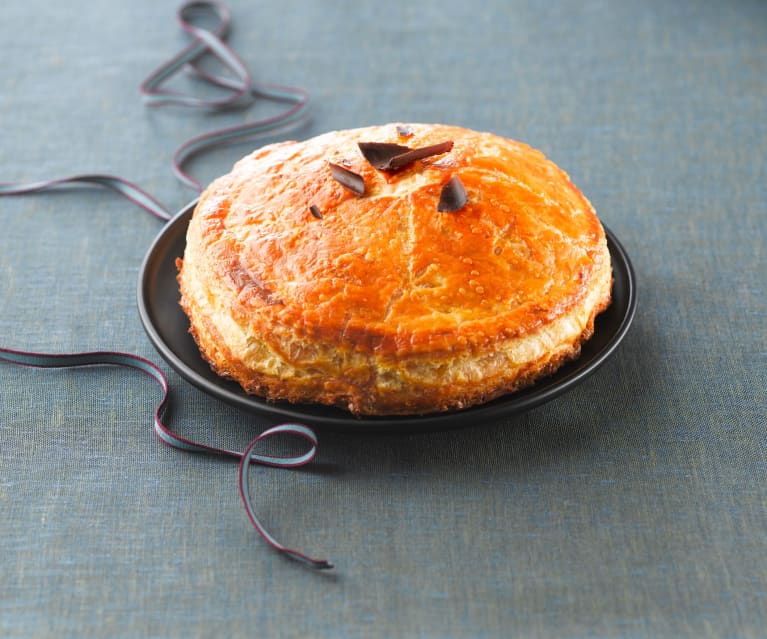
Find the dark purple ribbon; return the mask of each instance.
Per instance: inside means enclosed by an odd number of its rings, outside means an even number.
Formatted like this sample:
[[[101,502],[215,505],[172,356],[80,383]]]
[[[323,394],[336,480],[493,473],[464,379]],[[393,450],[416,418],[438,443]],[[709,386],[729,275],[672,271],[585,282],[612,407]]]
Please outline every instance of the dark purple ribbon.
[[[183,169],[192,156],[214,147],[277,134],[297,127],[308,118],[309,96],[303,89],[285,86],[254,83],[245,64],[225,42],[231,23],[229,8],[216,0],[186,2],[178,11],[178,19],[182,27],[192,38],[189,45],[151,73],[141,85],[140,91],[146,104],[150,107],[171,104],[213,110],[242,108],[259,99],[288,105],[284,110],[273,116],[250,121],[240,125],[214,130],[195,137],[182,144],[175,152],[173,158],[173,172],[182,183],[200,192],[203,186]],[[137,185],[121,177],[105,174],[84,174],[49,180],[26,183],[0,183],[0,195],[18,195],[54,189],[80,183],[106,187],[117,192],[160,219],[169,220],[173,213]],[[225,90],[225,98],[203,98],[162,88],[169,79],[183,70],[189,71],[205,82]],[[225,75],[204,71],[200,65],[202,58],[214,56],[229,73]],[[194,26],[194,20],[211,16],[218,21],[212,30]]]
[[[216,109],[239,107],[244,103],[261,98],[293,105],[276,116],[200,135],[181,146],[174,155],[174,172],[181,181],[199,191],[202,185],[184,172],[183,165],[191,156],[213,146],[275,133],[295,126],[305,119],[308,101],[306,93],[298,88],[254,85],[246,66],[225,42],[231,22],[230,12],[226,6],[216,0],[186,2],[178,11],[179,23],[192,39],[190,44],[151,74],[141,85],[141,91],[148,105],[175,104]],[[162,423],[168,403],[169,386],[166,376],[156,364],[137,355],[111,351],[101,351],[65,354],[48,354],[0,348],[0,361],[26,366],[49,368],[60,368],[107,365],[131,368],[149,375],[161,386],[163,396],[154,414],[154,431],[158,438],[167,445],[185,451],[220,455],[240,460],[238,477],[240,494],[249,520],[266,542],[277,551],[314,569],[329,569],[333,567],[328,561],[315,559],[282,545],[268,531],[256,516],[250,493],[248,473],[252,463],[284,468],[296,468],[311,462],[317,451],[317,437],[311,428],[301,424],[283,424],[267,429],[252,440],[242,452],[201,444],[177,435]],[[0,184],[0,195],[18,195],[44,191],[81,183],[109,188],[165,222],[173,216],[170,211],[140,187],[120,177],[103,174],[82,174],[58,179],[28,183]],[[186,67],[202,79],[229,92],[221,99],[204,99],[163,89],[166,80]],[[276,436],[291,436],[303,439],[309,446],[307,452],[290,458],[255,453],[260,441]],[[205,56],[213,56],[232,73],[233,77],[213,74],[202,70],[198,63]],[[202,16],[212,14],[218,21],[216,27],[210,30],[195,26],[194,21]]]

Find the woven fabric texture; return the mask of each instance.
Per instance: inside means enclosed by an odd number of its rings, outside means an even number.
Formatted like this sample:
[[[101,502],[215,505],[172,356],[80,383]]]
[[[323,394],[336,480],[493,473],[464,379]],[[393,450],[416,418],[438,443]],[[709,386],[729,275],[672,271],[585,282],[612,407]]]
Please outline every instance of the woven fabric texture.
[[[235,25],[230,41],[260,81],[306,87],[313,99],[311,122],[291,137],[395,121],[447,122],[519,139],[541,149],[568,172],[630,254],[639,281],[639,306],[633,327],[616,354],[578,388],[521,416],[451,432],[365,436],[321,431],[317,462],[300,471],[256,468],[253,486],[259,513],[280,541],[336,563],[333,574],[311,572],[271,551],[249,526],[236,491],[236,464],[170,450],[155,440],[150,421],[160,390],[143,374],[103,367],[62,372],[0,365],[0,636],[25,637],[761,637],[767,617],[767,290],[767,79],[767,3],[757,1],[535,2],[253,2],[230,0]],[[185,43],[171,2],[24,1],[6,3],[0,23],[0,182],[35,180],[103,171],[134,180],[174,210],[195,196],[174,180],[169,167],[174,148],[197,133],[271,113],[267,102],[224,114],[143,106],[137,88],[144,77]],[[0,198],[0,346],[50,352],[108,349],[132,352],[164,365],[172,386],[171,424],[187,437],[239,447],[272,422],[221,404],[186,383],[165,365],[144,334],[136,308],[136,282],[142,259],[162,224],[110,192],[77,188],[57,193]],[[245,144],[202,155],[188,167],[204,183],[223,173],[251,147]],[[189,89],[195,82],[182,76],[172,82]]]

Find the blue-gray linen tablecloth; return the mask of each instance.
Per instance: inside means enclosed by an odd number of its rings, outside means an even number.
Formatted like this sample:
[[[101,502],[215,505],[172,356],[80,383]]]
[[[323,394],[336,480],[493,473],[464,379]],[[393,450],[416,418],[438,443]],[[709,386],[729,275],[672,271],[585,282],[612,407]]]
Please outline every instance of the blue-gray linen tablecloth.
[[[252,2],[230,0],[235,24],[230,40],[258,81],[304,87],[313,97],[311,121],[288,136],[302,139],[328,130],[392,122],[447,122],[519,139],[541,149],[568,172],[625,247],[637,271],[639,302],[635,323],[616,355],[572,391],[525,414],[448,432],[365,436],[321,431],[317,461],[300,472],[255,467],[254,491],[259,513],[281,541],[335,561],[334,573],[314,573],[270,550],[249,526],[236,491],[236,464],[166,448],[152,434],[152,413],[161,393],[151,379],[133,371],[106,367],[52,371],[0,365],[0,637],[762,637],[767,619],[767,340],[765,295],[767,218],[767,4],[756,0],[713,1],[581,2]],[[102,171],[130,178],[175,210],[195,197],[170,174],[173,149],[195,134],[272,113],[268,102],[224,114],[144,106],[137,90],[144,76],[188,41],[176,23],[173,2],[10,1],[0,21],[0,182],[20,182]],[[76,188],[56,193],[0,198],[0,347],[55,352],[109,349],[135,353],[163,365],[172,386],[171,425],[186,436],[238,448],[273,421],[222,404],[185,382],[162,361],[143,331],[135,306],[140,262],[163,224],[107,190]],[[257,141],[196,157],[189,169],[204,183],[224,173]],[[177,78],[178,87],[196,88],[190,78]]]

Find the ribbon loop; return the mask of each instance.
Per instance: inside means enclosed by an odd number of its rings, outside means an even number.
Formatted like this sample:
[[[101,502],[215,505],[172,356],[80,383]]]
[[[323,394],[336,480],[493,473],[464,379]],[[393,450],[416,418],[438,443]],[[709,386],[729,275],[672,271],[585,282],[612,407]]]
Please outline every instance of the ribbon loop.
[[[317,451],[318,442],[316,434],[309,428],[301,424],[281,424],[265,430],[251,441],[242,452],[197,443],[175,433],[162,422],[169,400],[169,384],[163,371],[155,363],[136,355],[113,351],[99,351],[65,354],[39,353],[0,348],[0,360],[19,365],[42,368],[67,368],[104,365],[118,366],[138,370],[152,377],[162,389],[162,396],[154,415],[154,430],[157,437],[168,446],[189,452],[213,454],[239,459],[238,485],[247,516],[256,530],[272,548],[315,569],[329,569],[334,566],[325,560],[314,559],[281,544],[271,535],[256,515],[249,489],[249,470],[252,463],[274,467],[290,469],[305,465],[312,461]],[[268,438],[286,435],[297,436],[310,444],[306,453],[293,456],[282,456],[255,454],[255,448],[260,442]]]
[[[192,42],[152,72],[140,85],[140,91],[147,106],[157,106],[170,104],[209,109],[241,108],[258,99],[289,105],[275,115],[208,132],[192,138],[178,147],[173,156],[173,172],[180,181],[198,192],[202,191],[202,184],[186,172],[185,165],[191,157],[211,148],[285,132],[302,124],[308,118],[309,102],[307,93],[299,88],[254,83],[247,67],[241,59],[225,42],[230,30],[231,15],[227,6],[217,0],[193,0],[181,6],[178,13],[178,19],[182,29],[190,35]],[[87,183],[110,188],[160,219],[168,220],[173,216],[170,211],[137,185],[120,177],[104,174],[82,174],[58,179],[25,183],[0,183],[0,195],[17,195],[44,191],[75,183]],[[209,85],[228,90],[224,98],[205,98],[164,88],[166,82],[185,67]],[[217,59],[231,74],[223,75],[209,72],[203,69],[200,62],[207,54]],[[199,18],[212,16],[216,21],[214,28],[207,28],[194,24]]]
[[[141,84],[140,89],[145,102],[150,105],[172,104],[216,109],[236,105],[242,97],[248,95],[252,83],[249,71],[246,66],[233,50],[224,43],[230,29],[231,17],[229,9],[217,1],[194,1],[185,4],[179,9],[178,18],[181,28],[193,38],[192,42],[150,74]],[[229,89],[231,94],[226,97],[214,99],[203,98],[163,88],[164,83],[184,69],[188,68],[210,83]],[[204,72],[198,65],[199,59],[207,54],[211,54],[227,69],[234,75],[234,80],[229,79]],[[196,26],[192,23],[200,13],[211,13],[219,20],[214,30]]]
[[[225,42],[228,35],[231,21],[228,9],[216,0],[195,0],[180,7],[178,16],[181,27],[194,39],[188,46],[152,73],[141,85],[141,93],[149,106],[172,104],[213,109],[240,108],[257,99],[264,99],[275,102],[286,102],[292,105],[276,115],[200,135],[182,144],[174,153],[173,164],[174,175],[184,184],[200,192],[203,186],[184,170],[185,163],[197,153],[219,145],[243,141],[291,129],[306,119],[309,101],[306,93],[299,88],[255,84],[246,66],[239,57]],[[189,69],[209,85],[227,89],[230,94],[223,98],[202,98],[161,88],[165,82],[184,68]],[[210,73],[201,68],[200,61],[206,55],[213,55],[233,76]],[[219,19],[216,27],[211,30],[192,24],[200,13],[212,13]]]
[[[241,498],[248,517],[254,527],[268,544],[277,551],[312,568],[320,570],[332,569],[333,565],[324,559],[315,559],[297,551],[284,546],[275,539],[263,525],[258,518],[252,505],[249,483],[249,473],[252,461],[264,465],[283,468],[293,468],[305,465],[313,459],[317,450],[317,438],[312,430],[302,424],[282,424],[263,432],[248,445],[243,453],[239,466],[238,481]],[[255,454],[255,448],[262,440],[278,435],[290,434],[298,436],[309,442],[310,446],[307,452],[302,455],[285,457]]]

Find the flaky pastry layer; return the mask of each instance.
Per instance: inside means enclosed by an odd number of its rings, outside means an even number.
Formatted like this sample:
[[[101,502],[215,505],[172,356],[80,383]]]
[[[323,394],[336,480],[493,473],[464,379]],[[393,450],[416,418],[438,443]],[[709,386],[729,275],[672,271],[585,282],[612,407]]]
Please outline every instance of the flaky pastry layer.
[[[512,140],[455,127],[415,124],[404,127],[392,125],[333,132],[302,142],[287,142],[261,148],[237,163],[231,173],[215,181],[202,195],[189,227],[184,259],[178,261],[181,301],[202,354],[218,374],[238,381],[246,391],[274,400],[337,405],[359,415],[423,414],[465,408],[524,387],[579,354],[582,342],[592,336],[595,316],[609,305],[612,279],[610,258],[603,229],[592,207],[564,172],[537,151]],[[377,170],[361,155],[358,142],[386,142],[417,148],[452,140],[451,151],[422,159],[396,171]],[[454,212],[437,211],[442,189],[455,175],[466,190],[466,204]],[[331,175],[329,163],[346,168],[364,180],[365,194],[354,193]]]

